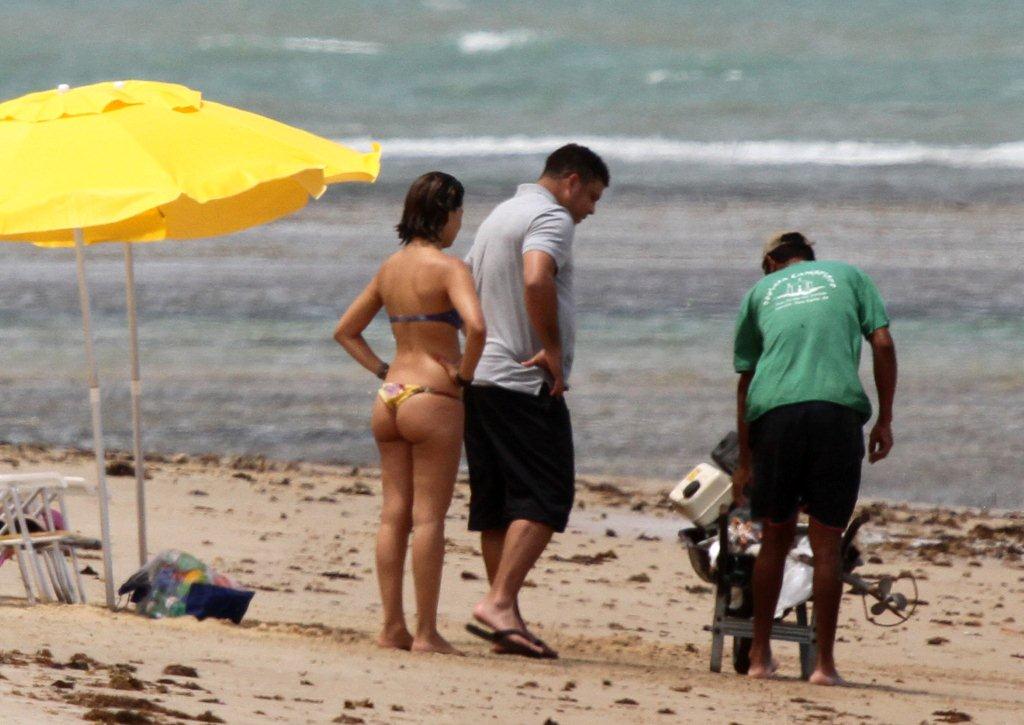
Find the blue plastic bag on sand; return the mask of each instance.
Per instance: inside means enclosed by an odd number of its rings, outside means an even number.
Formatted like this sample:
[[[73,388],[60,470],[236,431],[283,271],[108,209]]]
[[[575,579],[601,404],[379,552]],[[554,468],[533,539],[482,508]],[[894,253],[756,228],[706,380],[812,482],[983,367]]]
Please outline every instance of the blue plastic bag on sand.
[[[228,619],[237,624],[241,621],[255,592],[235,589],[211,584],[193,583],[185,599],[185,613],[196,617],[201,620],[208,617]]]

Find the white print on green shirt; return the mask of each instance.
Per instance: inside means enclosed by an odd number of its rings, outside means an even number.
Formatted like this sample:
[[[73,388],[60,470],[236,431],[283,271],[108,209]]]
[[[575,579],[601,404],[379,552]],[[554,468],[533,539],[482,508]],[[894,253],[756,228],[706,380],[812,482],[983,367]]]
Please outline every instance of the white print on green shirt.
[[[793,305],[824,301],[829,299],[828,288],[835,289],[837,285],[834,278],[829,273],[819,270],[808,270],[793,273],[779,279],[768,289],[762,305],[766,306],[774,300],[774,309],[779,310]],[[784,290],[776,294],[776,289],[785,284]],[[824,279],[813,279],[816,277]]]

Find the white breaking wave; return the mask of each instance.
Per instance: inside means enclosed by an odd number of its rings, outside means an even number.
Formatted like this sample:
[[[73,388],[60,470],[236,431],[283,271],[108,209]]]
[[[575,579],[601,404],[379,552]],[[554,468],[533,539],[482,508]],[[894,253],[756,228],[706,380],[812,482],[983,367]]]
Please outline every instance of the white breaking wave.
[[[459,11],[465,9],[465,4],[460,0],[423,0],[423,5],[427,8],[439,12],[446,12]]]
[[[911,165],[935,165],[960,168],[1024,168],[1024,142],[1005,143],[992,146],[943,146],[914,143],[788,141],[699,142],[657,138],[617,137],[584,137],[478,136],[474,137],[380,139],[385,157],[401,159],[529,156],[544,155],[569,141],[586,145],[604,157],[625,162],[668,162],[744,166],[818,165],[859,167]],[[343,141],[343,143],[369,145],[365,139]]]
[[[464,34],[458,39],[457,44],[461,52],[465,54],[492,53],[497,53],[511,48],[524,46],[535,40],[538,36],[532,31],[524,29],[500,32],[488,31],[477,31]]]
[[[295,50],[309,52],[320,52],[342,54],[357,54],[374,55],[380,53],[384,47],[379,43],[366,41],[349,40],[334,38],[297,37],[287,37],[282,39],[282,46],[287,50]]]
[[[663,83],[685,83],[698,77],[702,74],[697,71],[670,71],[666,69],[656,69],[647,73],[645,77],[645,82],[649,85],[657,85]]]
[[[333,38],[303,37],[273,37],[246,35],[221,34],[201,37],[197,42],[201,49],[226,48],[254,48],[266,50],[277,50],[316,53],[374,55],[383,51],[383,45],[375,42]]]

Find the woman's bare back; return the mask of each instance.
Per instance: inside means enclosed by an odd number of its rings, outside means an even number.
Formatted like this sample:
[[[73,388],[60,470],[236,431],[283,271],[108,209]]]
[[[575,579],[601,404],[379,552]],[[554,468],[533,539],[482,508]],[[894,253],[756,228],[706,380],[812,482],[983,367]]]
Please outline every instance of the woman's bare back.
[[[462,264],[433,246],[410,244],[394,254],[383,263],[378,274],[378,289],[389,317],[408,317],[448,312],[454,308],[448,293],[448,281],[454,265]],[[457,389],[445,369],[438,361],[438,356],[455,363],[460,357],[458,329],[447,321],[430,321],[417,320],[391,322],[396,345],[396,352],[387,377],[388,381],[424,385],[455,393]]]

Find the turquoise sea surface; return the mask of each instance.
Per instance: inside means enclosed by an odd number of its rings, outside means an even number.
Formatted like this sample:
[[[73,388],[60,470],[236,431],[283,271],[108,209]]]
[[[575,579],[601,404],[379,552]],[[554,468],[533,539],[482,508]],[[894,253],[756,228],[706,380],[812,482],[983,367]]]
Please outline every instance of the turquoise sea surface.
[[[376,452],[366,424],[375,380],[347,359],[330,338],[335,319],[396,242],[393,230],[410,179],[433,167],[449,171],[467,183],[467,215],[454,252],[462,255],[490,207],[537,174],[547,152],[568,139],[586,142],[609,160],[613,185],[594,216],[577,229],[577,288],[581,325],[571,402],[581,472],[678,479],[702,459],[733,424],[734,390],[730,345],[735,306],[758,275],[759,244],[774,231],[799,228],[816,240],[819,256],[850,261],[872,274],[888,303],[901,364],[892,458],[865,469],[864,493],[893,499],[1007,508],[1024,506],[1019,449],[1024,436],[1024,6],[1011,2],[858,2],[779,0],[760,2],[411,2],[214,2],[6,2],[0,10],[0,100],[56,85],[128,78],[161,79],[196,87],[208,98],[257,111],[366,149],[371,138],[384,146],[383,174],[376,186],[339,186],[292,218],[227,238],[136,246],[147,450],[263,453],[280,457],[372,463]],[[72,253],[0,244],[0,439],[87,445],[90,437]],[[119,245],[101,245],[88,252],[108,437],[114,447],[130,448],[123,268]],[[378,319],[368,332],[371,342],[388,351],[388,326]],[[868,355],[862,374],[873,395]]]

